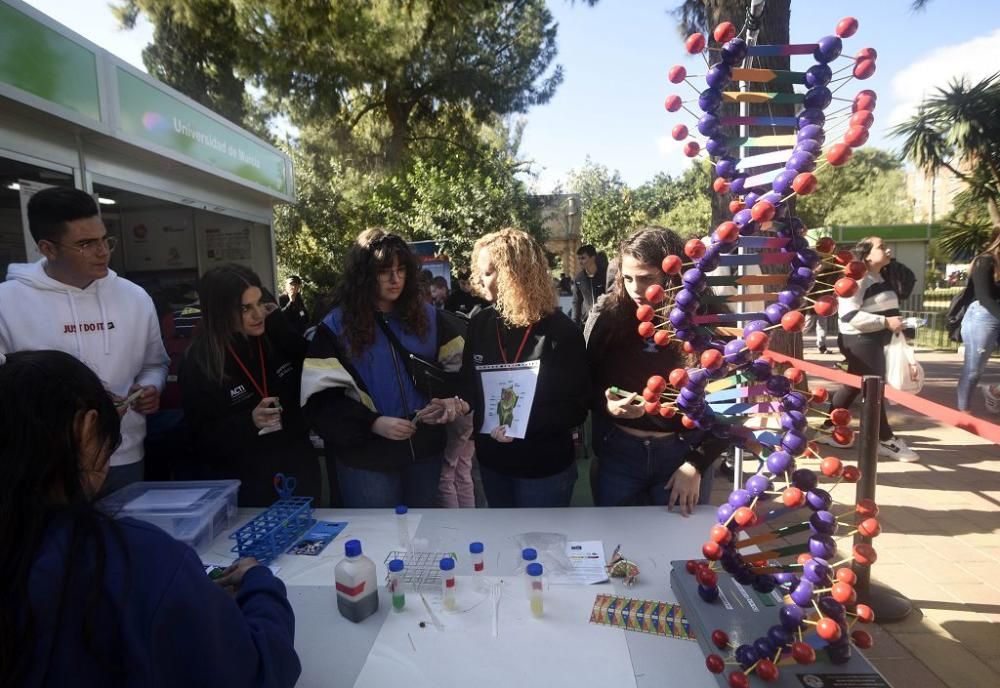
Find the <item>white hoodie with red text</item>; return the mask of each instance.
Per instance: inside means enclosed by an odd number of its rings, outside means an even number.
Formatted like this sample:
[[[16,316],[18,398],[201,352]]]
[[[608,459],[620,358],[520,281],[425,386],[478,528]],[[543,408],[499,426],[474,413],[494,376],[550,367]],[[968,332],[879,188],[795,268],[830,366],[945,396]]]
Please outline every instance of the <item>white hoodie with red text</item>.
[[[163,391],[169,359],[162,343],[158,321],[152,300],[141,287],[109,270],[108,275],[82,289],[62,283],[48,276],[42,260],[34,263],[9,265],[6,282],[0,283],[0,354],[18,351],[52,349],[69,353],[88,365],[98,376],[109,391],[124,397],[133,383],[154,386]],[[131,464],[143,459],[143,442],[146,432],[145,417],[130,409],[121,420],[122,443],[111,459],[111,466]]]

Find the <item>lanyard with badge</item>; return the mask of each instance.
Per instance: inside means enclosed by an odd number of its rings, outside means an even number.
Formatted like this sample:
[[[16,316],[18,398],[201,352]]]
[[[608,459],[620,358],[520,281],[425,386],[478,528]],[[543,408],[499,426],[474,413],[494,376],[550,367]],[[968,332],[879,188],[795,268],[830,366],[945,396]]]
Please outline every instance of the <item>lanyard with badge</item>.
[[[527,327],[512,361],[510,361],[502,340],[500,324],[498,319],[496,325],[498,347],[503,364],[487,365],[477,365],[476,369],[480,376],[485,407],[483,422],[480,433],[489,434],[497,426],[504,426],[506,437],[524,439],[536,390],[540,361],[519,362],[533,327]]]
[[[263,400],[269,396],[268,391],[267,373],[262,342],[260,337],[257,338],[261,374],[262,378],[260,384],[230,344],[227,348],[237,364]],[[262,435],[280,431],[282,428],[279,415],[277,426],[261,428],[257,434]],[[280,410],[280,403],[275,406]]]

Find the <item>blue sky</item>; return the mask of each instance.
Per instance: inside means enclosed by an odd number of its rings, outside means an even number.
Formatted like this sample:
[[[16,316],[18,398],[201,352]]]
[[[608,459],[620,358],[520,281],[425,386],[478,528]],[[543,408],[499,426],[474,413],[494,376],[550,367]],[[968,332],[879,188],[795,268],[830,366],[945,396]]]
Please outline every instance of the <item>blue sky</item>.
[[[668,134],[675,123],[694,124],[689,114],[665,112],[662,105],[665,96],[676,91],[686,99],[695,93],[689,86],[670,84],[665,75],[672,64],[684,64],[692,74],[704,74],[704,62],[686,55],[670,11],[680,0],[601,0],[595,8],[566,0],[548,0],[559,25],[557,62],[564,67],[565,80],[550,103],[529,110],[521,154],[535,165],[534,189],[546,193],[589,158],[620,172],[625,181],[636,186],[659,172],[679,173],[689,162]],[[1000,3],[995,0],[932,0],[925,11],[912,14],[909,0],[792,0],[791,42],[808,43],[831,33],[841,17],[854,16],[861,22],[857,35],[845,41],[845,54],[852,55],[865,46],[878,50],[877,74],[865,82],[854,81],[836,94],[850,96],[863,88],[872,88],[880,95],[869,145],[892,148],[898,144],[885,136],[891,122],[906,118],[920,98],[963,72],[977,81],[1000,68]],[[150,27],[142,22],[135,32],[118,31],[106,0],[28,0],[35,7],[141,69],[141,48],[152,39]],[[808,58],[793,58],[793,68],[806,68]]]

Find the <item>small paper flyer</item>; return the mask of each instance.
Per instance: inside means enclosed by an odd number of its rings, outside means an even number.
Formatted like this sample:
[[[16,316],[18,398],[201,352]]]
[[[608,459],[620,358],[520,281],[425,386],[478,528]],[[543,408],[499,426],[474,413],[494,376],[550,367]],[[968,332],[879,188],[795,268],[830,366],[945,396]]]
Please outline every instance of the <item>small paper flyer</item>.
[[[506,426],[505,434],[509,437],[523,439],[526,433],[536,388],[540,362],[536,360],[521,363],[475,366],[481,376],[485,408],[483,425],[478,432],[485,434],[491,433],[494,428],[501,425]]]

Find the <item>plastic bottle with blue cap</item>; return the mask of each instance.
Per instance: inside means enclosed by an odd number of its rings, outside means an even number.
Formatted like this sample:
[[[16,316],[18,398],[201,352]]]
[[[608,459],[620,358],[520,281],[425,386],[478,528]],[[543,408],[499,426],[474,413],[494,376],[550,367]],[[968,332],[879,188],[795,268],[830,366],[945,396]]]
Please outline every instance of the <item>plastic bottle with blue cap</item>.
[[[335,566],[335,581],[338,609],[343,616],[353,622],[360,622],[377,611],[379,600],[375,563],[363,554],[360,540],[353,539],[345,542],[345,558]]]

